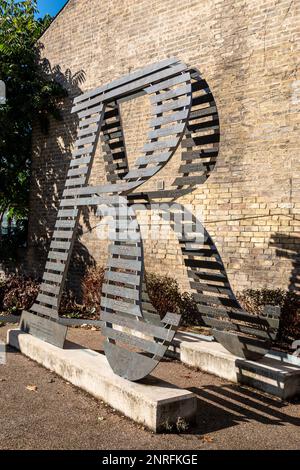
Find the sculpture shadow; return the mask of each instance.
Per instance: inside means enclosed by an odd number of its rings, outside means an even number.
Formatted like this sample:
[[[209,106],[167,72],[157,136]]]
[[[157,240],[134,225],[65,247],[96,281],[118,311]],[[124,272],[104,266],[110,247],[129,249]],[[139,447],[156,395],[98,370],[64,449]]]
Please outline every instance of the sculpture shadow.
[[[300,418],[288,415],[284,411],[287,404],[275,398],[260,393],[250,389],[233,384],[228,384],[221,386],[209,385],[202,388],[192,387],[188,389],[197,395],[198,401],[197,421],[194,427],[189,434],[198,434],[200,435],[212,433],[217,431],[239,425],[253,420],[265,425],[282,426],[289,424],[296,426],[300,426]]]
[[[289,279],[288,290],[296,295],[300,299],[300,236],[292,236],[280,233],[274,233],[271,238],[270,246],[277,248],[275,252],[278,258],[286,259],[291,261],[291,271]]]
[[[292,339],[297,340],[300,338],[300,236],[292,236],[276,232],[272,236],[270,242],[270,246],[275,248],[275,252],[277,257],[282,259],[289,260],[290,264],[289,268],[290,270],[289,280],[287,290],[288,290],[288,294],[285,298],[284,306],[282,310],[282,314],[280,330],[280,339],[288,343],[289,344]]]
[[[37,278],[41,278],[45,265],[59,205],[64,187],[74,142],[76,137],[78,122],[77,114],[72,114],[71,110],[74,98],[82,93],[81,87],[85,80],[85,73],[82,69],[74,73],[69,69],[62,71],[59,65],[52,66],[48,60],[44,59],[42,63],[43,70],[47,77],[57,81],[67,91],[67,96],[60,104],[61,120],[50,120],[49,130],[47,134],[43,133],[38,124],[34,122],[33,133],[33,158],[31,182],[31,191],[28,244],[25,269],[26,273]],[[66,285],[66,289],[76,293],[76,299],[81,299],[82,294],[80,280],[88,267],[96,265],[95,259],[80,240],[84,228],[78,226],[76,240],[74,244]],[[83,220],[88,230],[90,230],[89,219],[90,208],[83,208],[81,212],[83,216]]]

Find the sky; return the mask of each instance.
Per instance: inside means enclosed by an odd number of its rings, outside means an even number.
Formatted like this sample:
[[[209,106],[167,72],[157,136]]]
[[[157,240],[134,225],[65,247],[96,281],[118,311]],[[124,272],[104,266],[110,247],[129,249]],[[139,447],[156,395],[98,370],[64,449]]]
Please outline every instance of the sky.
[[[38,0],[38,5],[40,13],[36,16],[41,17],[48,13],[52,16],[55,16],[58,12],[65,4],[68,0]]]

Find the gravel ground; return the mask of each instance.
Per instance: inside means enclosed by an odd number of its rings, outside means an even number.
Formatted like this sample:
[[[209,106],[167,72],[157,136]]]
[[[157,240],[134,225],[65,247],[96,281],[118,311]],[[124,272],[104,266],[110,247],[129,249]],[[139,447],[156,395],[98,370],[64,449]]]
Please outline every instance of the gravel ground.
[[[255,391],[247,387],[238,386],[208,374],[196,371],[186,367],[177,361],[164,360],[156,369],[154,375],[166,381],[193,391],[198,397],[197,423],[185,433],[155,435],[116,412],[102,402],[95,399],[12,349],[7,353],[7,364],[0,367],[0,449],[144,449],[149,450],[164,449],[168,450],[225,449],[300,449],[300,402],[286,403]],[[101,352],[101,334],[97,331],[78,329],[69,329],[68,340]],[[0,327],[0,340],[4,341],[8,327]]]

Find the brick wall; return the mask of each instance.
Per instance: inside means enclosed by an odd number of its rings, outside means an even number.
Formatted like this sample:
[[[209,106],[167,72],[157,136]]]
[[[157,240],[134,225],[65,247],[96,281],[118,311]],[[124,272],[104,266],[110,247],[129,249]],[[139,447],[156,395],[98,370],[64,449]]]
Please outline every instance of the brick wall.
[[[298,69],[300,16],[300,3],[292,0],[189,0],[182,2],[171,0],[71,0],[41,38],[44,48],[43,54],[48,58],[52,66],[59,65],[64,73],[68,68],[73,75],[80,71],[85,72],[85,81],[74,93],[95,87],[143,66],[173,55],[199,69],[211,88],[218,106],[221,128],[221,145],[216,167],[207,182],[179,201],[189,203],[202,210],[205,226],[214,238],[234,289],[254,288],[297,287],[300,215],[300,164],[298,156],[299,139],[300,73]],[[54,225],[58,197],[61,193],[76,129],[76,120],[69,114],[70,104],[65,102],[63,123],[51,123],[50,136],[44,137],[36,127],[33,142],[33,169],[28,258],[28,268],[41,274],[45,260],[45,253]],[[86,208],[81,219],[80,237],[77,243],[72,263],[72,276],[78,275],[86,264],[105,263],[107,246],[97,239],[95,226],[100,221]],[[167,242],[145,242],[146,268],[177,276],[182,286],[187,289],[187,282],[178,244],[175,240]],[[123,106],[125,132],[130,158],[136,156],[143,140],[144,126],[142,117],[147,114],[148,104],[144,97]],[[101,152],[98,148],[90,183],[104,182]],[[178,160],[176,155],[156,178],[168,180],[176,175]]]

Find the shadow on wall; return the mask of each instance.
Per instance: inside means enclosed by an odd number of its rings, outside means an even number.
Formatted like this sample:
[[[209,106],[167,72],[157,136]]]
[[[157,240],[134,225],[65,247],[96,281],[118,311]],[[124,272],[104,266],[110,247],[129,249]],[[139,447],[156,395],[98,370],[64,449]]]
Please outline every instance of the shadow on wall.
[[[85,80],[85,72],[81,70],[73,74],[69,68],[64,73],[58,64],[52,67],[48,60],[44,59],[42,66],[47,76],[58,81],[67,91],[68,95],[60,105],[61,116],[57,121],[51,120],[48,134],[44,135],[37,125],[34,126],[33,137],[34,141],[31,183],[29,230],[26,269],[27,273],[39,278],[42,276],[55,223],[60,199],[62,194],[71,156],[72,149],[76,138],[78,119],[76,114],[70,114],[74,97],[82,93],[81,86]],[[76,298],[81,299],[80,281],[87,268],[96,264],[94,259],[86,248],[79,240],[84,230],[78,225],[76,241],[74,246],[66,283],[66,289],[76,290]],[[84,222],[89,230],[89,208],[83,208],[82,213]]]
[[[280,233],[276,233],[271,236],[270,246],[275,247],[276,249],[276,257],[291,260],[291,266],[292,264],[291,272],[289,280],[288,291],[293,293],[298,296],[300,301],[300,237],[295,236],[295,237],[288,235]]]

